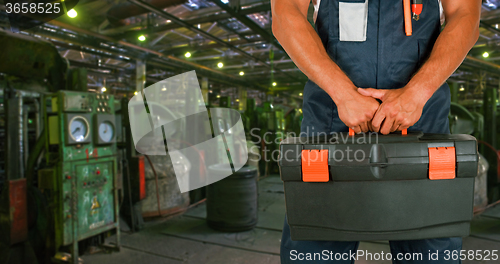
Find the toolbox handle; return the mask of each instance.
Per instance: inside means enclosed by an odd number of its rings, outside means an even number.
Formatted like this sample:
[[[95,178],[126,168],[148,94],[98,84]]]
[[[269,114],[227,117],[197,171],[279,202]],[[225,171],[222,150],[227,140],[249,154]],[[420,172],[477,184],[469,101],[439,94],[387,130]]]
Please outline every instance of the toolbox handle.
[[[354,130],[350,128],[349,129],[349,136],[354,136],[355,134]],[[407,136],[407,129],[403,129],[401,132],[401,134],[405,136],[406,134]]]

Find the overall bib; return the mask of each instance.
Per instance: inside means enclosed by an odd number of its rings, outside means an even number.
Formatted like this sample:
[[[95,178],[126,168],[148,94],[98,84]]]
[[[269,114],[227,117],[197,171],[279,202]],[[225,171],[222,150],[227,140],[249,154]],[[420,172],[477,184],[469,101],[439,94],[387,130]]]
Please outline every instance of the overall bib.
[[[412,20],[413,36],[406,36],[404,29],[403,0],[320,0],[319,6],[315,23],[316,30],[329,56],[343,71],[358,88],[395,89],[404,87],[428,57],[441,30],[440,15],[440,5],[438,0],[423,0],[423,9],[418,21]],[[305,84],[303,102],[303,119],[300,131],[310,137],[333,132],[347,132],[348,128],[339,118],[337,108],[329,95],[310,80]],[[423,261],[393,260],[393,263],[428,263],[429,249],[432,254],[439,250],[439,260],[430,261],[435,264],[446,263],[460,263],[460,260],[445,260],[445,251],[461,250],[462,238],[442,238],[435,239],[404,241],[389,241],[393,257],[398,253],[422,253]],[[438,89],[424,106],[421,119],[407,130],[428,133],[449,133],[448,115],[450,106],[450,91],[446,82]],[[356,252],[359,242],[309,241],[292,241],[288,224],[285,217],[281,246],[281,263],[298,263],[297,253],[320,253],[324,250],[342,253]],[[326,261],[305,261],[309,263],[354,263],[354,260]]]

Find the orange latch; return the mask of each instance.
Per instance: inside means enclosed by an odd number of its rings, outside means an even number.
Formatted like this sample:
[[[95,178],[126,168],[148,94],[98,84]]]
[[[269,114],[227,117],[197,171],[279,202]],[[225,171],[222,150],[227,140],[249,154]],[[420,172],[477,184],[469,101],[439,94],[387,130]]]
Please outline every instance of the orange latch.
[[[456,177],[455,174],[456,162],[455,147],[434,147],[428,148],[429,158],[429,179],[434,180],[449,179],[453,179]]]
[[[302,178],[304,182],[329,182],[328,159],[328,149],[324,149],[322,150],[302,150],[302,173],[303,177]]]

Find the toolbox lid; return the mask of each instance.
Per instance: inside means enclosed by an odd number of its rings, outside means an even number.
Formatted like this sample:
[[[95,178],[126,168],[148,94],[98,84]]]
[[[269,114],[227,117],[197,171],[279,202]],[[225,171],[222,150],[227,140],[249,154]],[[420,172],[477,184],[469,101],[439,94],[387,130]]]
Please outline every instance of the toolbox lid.
[[[446,134],[424,134],[420,132],[411,132],[405,136],[398,134],[383,135],[372,133],[372,136],[360,135],[349,136],[347,132],[321,137],[294,137],[283,140],[280,145],[280,157],[279,162],[282,180],[303,181],[304,161],[310,164],[310,154],[305,160],[302,156],[305,150],[321,152],[327,150],[328,160],[329,180],[339,181],[356,180],[392,180],[423,179],[427,178],[436,180],[451,179],[458,177],[475,177],[477,173],[477,143],[475,137],[468,135]],[[314,165],[322,167],[323,172],[326,165]],[[316,176],[324,180],[326,176]],[[311,170],[311,166],[307,166],[306,170]]]

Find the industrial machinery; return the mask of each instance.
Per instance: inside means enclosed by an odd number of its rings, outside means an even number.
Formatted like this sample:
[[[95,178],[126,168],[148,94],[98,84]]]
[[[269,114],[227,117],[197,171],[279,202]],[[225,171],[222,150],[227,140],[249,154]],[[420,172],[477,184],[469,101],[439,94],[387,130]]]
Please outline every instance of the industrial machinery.
[[[292,133],[295,135],[299,135],[301,130],[301,124],[303,117],[303,113],[301,108],[292,108],[286,112],[285,117],[285,125],[286,123],[285,131],[288,136],[288,133]]]
[[[120,212],[125,221],[128,223],[132,232],[138,231],[144,226],[144,222],[138,202],[146,198],[145,160],[144,156],[137,153],[133,144],[133,141],[131,133],[128,108],[129,98],[122,98],[120,101],[115,103],[115,111],[116,127],[122,129],[117,129],[116,138],[118,151],[121,152],[121,161],[124,195],[124,200],[122,204]],[[133,175],[138,175],[138,177],[134,177]]]
[[[285,133],[284,134],[285,124],[284,114],[282,109],[275,109],[272,103],[266,101],[263,105],[263,110],[259,117],[258,123],[260,128],[267,128],[260,131],[262,158],[264,164],[259,164],[261,174],[277,173],[278,171],[277,161],[280,141],[284,139]]]
[[[38,171],[38,183],[39,187],[47,198],[53,219],[51,223],[54,227],[55,232],[50,239],[51,243],[50,247],[57,252],[63,246],[71,245],[73,263],[78,263],[78,241],[97,235],[110,230],[116,230],[117,248],[120,244],[118,189],[116,135],[113,96],[108,95],[69,91],[60,91],[47,97],[51,102],[51,107],[44,109],[44,120],[46,129],[45,138],[45,156],[47,167]]]
[[[66,74],[68,67],[67,60],[61,57],[57,49],[48,41],[22,34],[16,34],[0,31],[0,58],[2,62],[0,66],[0,193],[0,263],[37,263],[45,253],[46,243],[46,234],[52,232],[45,224],[47,217],[46,211],[47,207],[43,196],[36,187],[33,174],[39,166],[40,161],[38,157],[42,149],[44,125],[41,119],[41,110],[45,105],[41,99],[41,95],[49,91],[53,92],[66,88]]]

